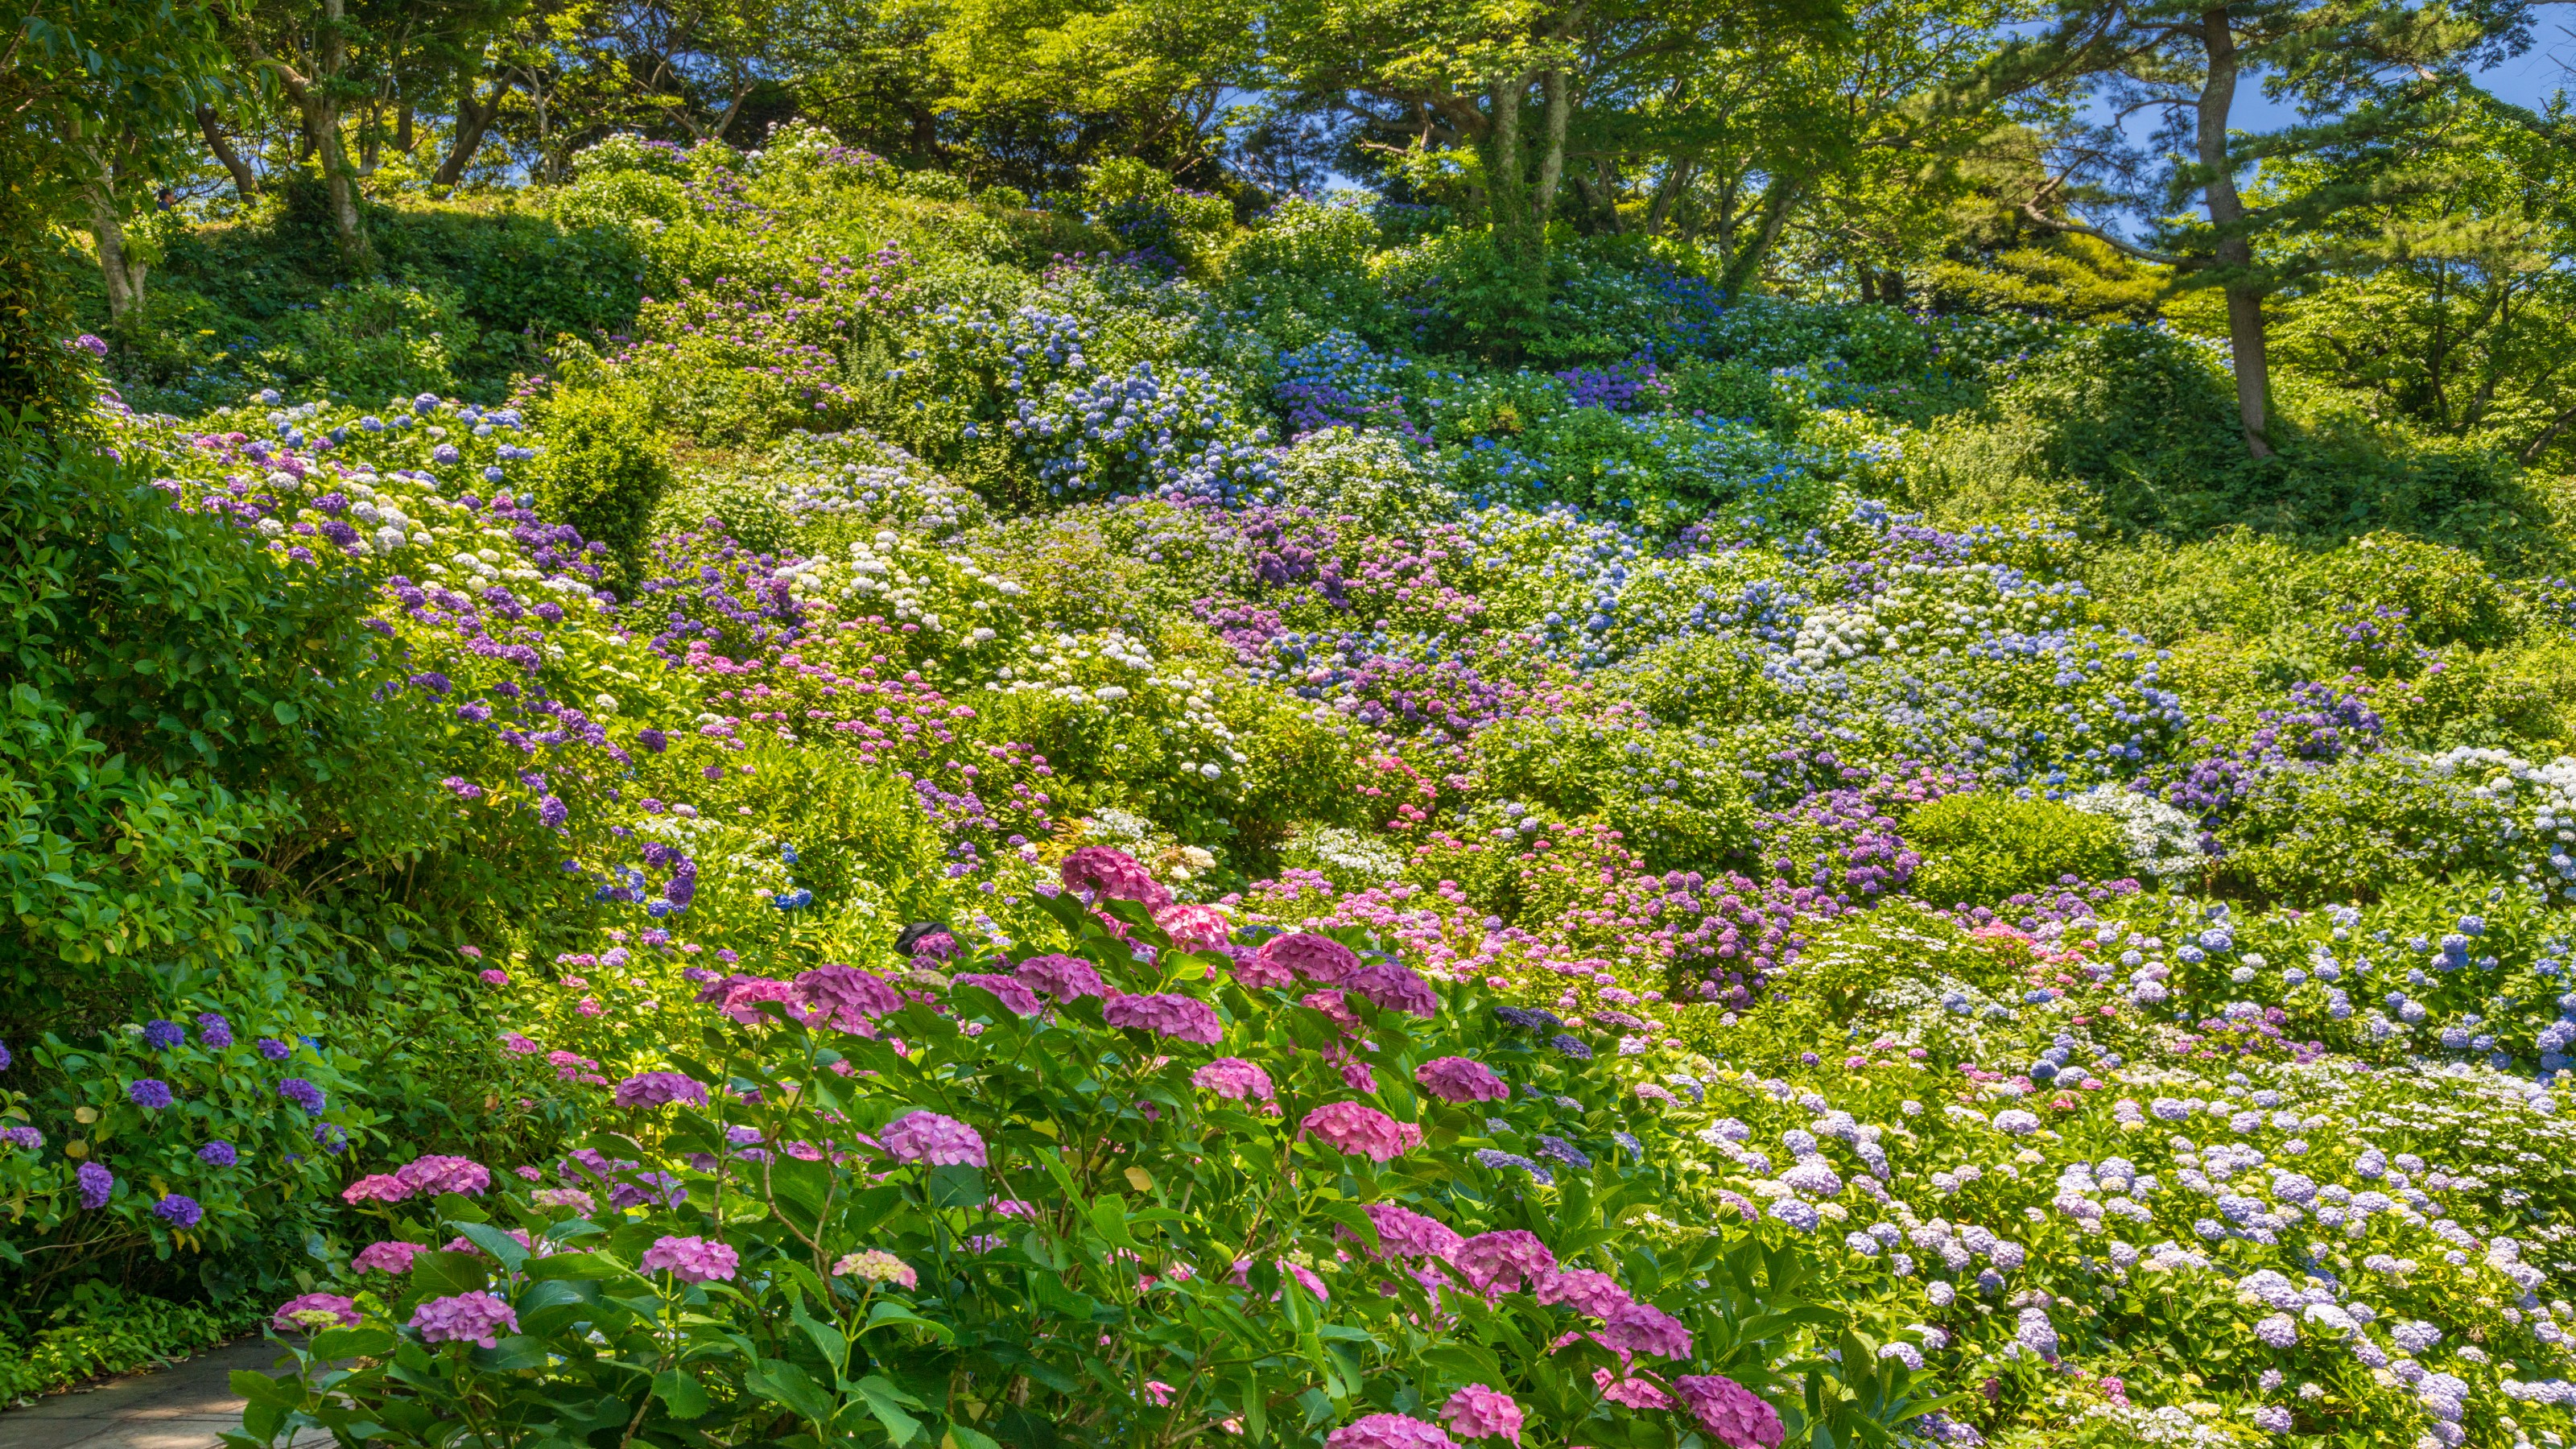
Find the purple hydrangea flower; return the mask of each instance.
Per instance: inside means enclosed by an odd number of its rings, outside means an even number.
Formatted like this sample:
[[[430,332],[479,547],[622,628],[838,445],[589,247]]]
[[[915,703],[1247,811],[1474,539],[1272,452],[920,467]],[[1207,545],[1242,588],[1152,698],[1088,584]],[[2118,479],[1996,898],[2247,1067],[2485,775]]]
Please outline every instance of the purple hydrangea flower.
[[[167,1084],[157,1079],[143,1078],[130,1083],[126,1089],[127,1098],[137,1105],[152,1110],[166,1109],[173,1104],[174,1096]]]
[[[24,1123],[0,1127],[0,1142],[29,1151],[38,1151],[43,1147],[44,1139],[40,1130]]]
[[[676,1103],[705,1105],[708,1096],[703,1086],[682,1073],[663,1071],[637,1074],[618,1083],[613,1094],[616,1105],[627,1107],[654,1107]]]
[[[146,1024],[143,1030],[144,1040],[156,1050],[168,1051],[182,1045],[186,1038],[185,1029],[176,1023],[165,1019],[154,1019]]]
[[[283,1061],[292,1054],[292,1046],[281,1038],[259,1038],[256,1044],[256,1049],[263,1058],[272,1061]]]
[[[307,1080],[299,1077],[291,1077],[279,1082],[277,1090],[280,1097],[296,1104],[309,1114],[318,1114],[324,1109],[325,1095],[322,1090]]]
[[[961,1121],[925,1110],[914,1110],[894,1120],[879,1136],[886,1151],[898,1161],[934,1165],[987,1165],[987,1146],[976,1130]]]
[[[196,1018],[201,1041],[208,1047],[219,1049],[227,1048],[234,1044],[234,1036],[229,1021],[219,1013],[200,1013]]]
[[[96,1162],[84,1162],[76,1169],[75,1176],[80,1204],[84,1209],[95,1210],[107,1205],[115,1185],[114,1175],[104,1166]]]
[[[670,1271],[678,1281],[695,1283],[733,1278],[739,1265],[739,1254],[729,1245],[696,1237],[663,1236],[645,1251],[639,1262],[646,1271]]]
[[[178,1229],[193,1228],[203,1217],[203,1209],[197,1201],[183,1194],[172,1193],[164,1196],[155,1203],[153,1210],[156,1216]]]
[[[213,1167],[222,1168],[234,1166],[238,1160],[237,1150],[231,1142],[221,1139],[208,1141],[195,1152],[199,1161]]]
[[[470,1342],[486,1348],[495,1347],[501,1330],[519,1331],[514,1312],[508,1304],[489,1292],[474,1292],[427,1300],[417,1307],[409,1323],[427,1343]]]

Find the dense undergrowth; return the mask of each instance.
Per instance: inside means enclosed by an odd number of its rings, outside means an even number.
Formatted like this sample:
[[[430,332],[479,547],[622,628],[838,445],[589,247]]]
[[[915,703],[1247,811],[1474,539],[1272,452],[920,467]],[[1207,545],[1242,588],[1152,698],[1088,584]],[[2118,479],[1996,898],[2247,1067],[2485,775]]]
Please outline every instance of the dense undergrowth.
[[[308,1369],[254,1408],[253,1437],[319,1421],[354,1442],[1431,1443],[2564,1443],[2576,1171],[2551,1085],[2576,1037],[2565,922],[2576,893],[2576,610],[2558,482],[2283,386],[2278,458],[2244,458],[2222,361],[2177,331],[1720,298],[1686,269],[1615,239],[1565,247],[1544,323],[1504,332],[1481,310],[1479,235],[1385,231],[1367,210],[1292,201],[1249,232],[1177,194],[1037,212],[783,130],[763,153],[604,144],[562,189],[378,216],[385,279],[333,287],[294,205],[173,244],[150,317],[104,347],[95,447],[10,446],[6,506],[10,961],[0,978],[0,1184],[18,1336],[85,1285],[269,1309]]]

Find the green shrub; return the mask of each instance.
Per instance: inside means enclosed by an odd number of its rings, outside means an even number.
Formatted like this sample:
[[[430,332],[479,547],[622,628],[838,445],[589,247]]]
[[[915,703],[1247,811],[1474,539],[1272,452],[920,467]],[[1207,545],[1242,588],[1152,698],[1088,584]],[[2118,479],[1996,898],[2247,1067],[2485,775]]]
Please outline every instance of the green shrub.
[[[631,597],[638,582],[651,519],[669,481],[667,451],[652,426],[648,409],[629,392],[614,388],[564,390],[548,400],[541,415],[546,444],[533,469],[540,513],[572,525],[586,539],[608,546],[610,586],[622,597]]]
[[[2465,781],[2436,774],[2415,757],[2394,752],[2345,758],[2321,769],[2276,771],[2245,794],[2217,832],[2223,854],[2217,865],[2222,890],[2302,906],[2377,897],[2413,883],[2511,879],[2516,864],[2508,845],[2512,822],[2504,807]]]
[[[362,400],[427,391],[449,396],[459,387],[458,363],[472,350],[480,333],[464,315],[461,290],[437,280],[417,285],[375,279],[326,294],[316,310],[291,315],[282,337],[259,352],[259,360],[281,378],[304,388]]]
[[[1912,892],[1931,903],[1993,905],[2016,895],[2047,890],[2069,875],[2088,882],[2124,875],[2129,858],[2121,828],[2110,820],[2049,801],[2021,800],[1999,795],[1970,793],[1942,797],[1913,811],[1904,824],[1904,836],[1923,857],[1912,879]]]

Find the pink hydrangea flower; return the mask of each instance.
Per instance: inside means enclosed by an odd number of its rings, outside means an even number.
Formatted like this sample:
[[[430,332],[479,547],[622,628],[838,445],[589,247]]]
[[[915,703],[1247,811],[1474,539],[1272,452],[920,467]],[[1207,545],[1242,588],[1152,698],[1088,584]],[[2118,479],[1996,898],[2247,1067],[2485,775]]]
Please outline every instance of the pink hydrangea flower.
[[[1369,1415],[1333,1431],[1326,1440],[1327,1449],[1455,1449],[1455,1443],[1441,1427],[1405,1415],[1388,1413]]]
[[[534,1193],[532,1200],[537,1207],[549,1209],[569,1209],[578,1214],[587,1215],[596,1209],[595,1199],[589,1192],[573,1188],[544,1188]]]
[[[1039,994],[1066,1003],[1085,997],[1105,995],[1105,986],[1092,963],[1074,957],[1050,954],[1031,958],[1020,963],[1014,970],[1018,978]]]
[[[1437,1014],[1438,999],[1429,986],[1412,970],[1392,962],[1381,962],[1363,967],[1344,978],[1341,984],[1347,990],[1355,991],[1381,1008],[1428,1018]]]
[[[1059,876],[1066,889],[1091,891],[1095,899],[1131,900],[1156,908],[1171,904],[1170,891],[1152,878],[1146,868],[1125,853],[1101,845],[1078,848],[1063,860]]]
[[[1293,986],[1298,979],[1292,968],[1256,950],[1237,948],[1230,953],[1233,964],[1233,975],[1238,983],[1249,989],[1260,989]]]
[[[704,1106],[708,1100],[704,1086],[682,1073],[661,1071],[633,1075],[618,1083],[613,1094],[613,1101],[620,1107],[652,1107],[680,1103]]]
[[[1785,1439],[1785,1429],[1775,1409],[1736,1381],[1721,1375],[1677,1377],[1673,1388],[1702,1424],[1726,1449],[1778,1449]]]
[[[1605,1401],[1638,1410],[1660,1410],[1672,1407],[1673,1401],[1652,1381],[1643,1377],[1619,1377],[1606,1368],[1595,1368],[1593,1375],[1597,1390]]]
[[[1450,1103],[1509,1099],[1509,1086],[1492,1070],[1467,1057],[1448,1056],[1427,1061],[1416,1070],[1416,1081],[1431,1095]]]
[[[1629,1295],[1610,1275],[1590,1270],[1563,1270],[1544,1275],[1536,1285],[1535,1296],[1541,1304],[1564,1304],[1588,1315],[1605,1319],[1615,1310],[1633,1302]]]
[[[1200,1044],[1215,1044],[1222,1039],[1222,1026],[1214,1010],[1205,1003],[1188,996],[1171,993],[1122,995],[1106,1002],[1103,1019],[1111,1026],[1146,1030],[1158,1035]]]
[[[1320,1302],[1330,1302],[1331,1295],[1320,1278],[1301,1264],[1286,1260],[1280,1260],[1277,1265],[1283,1274],[1293,1278],[1310,1294]]]
[[[1176,948],[1186,951],[1214,949],[1226,944],[1231,934],[1231,925],[1222,913],[1210,906],[1177,904],[1162,907],[1153,913],[1153,920],[1171,939]]]
[[[1447,1259],[1464,1241],[1457,1232],[1435,1219],[1391,1203],[1368,1204],[1364,1210],[1378,1231],[1379,1243],[1376,1255],[1382,1257],[1428,1257]],[[1343,1236],[1354,1236],[1344,1229]]]
[[[1605,1329],[1600,1339],[1614,1350],[1676,1360],[1686,1360],[1691,1356],[1692,1338],[1690,1330],[1676,1319],[1651,1305],[1632,1302],[1616,1307],[1604,1315]]]
[[[497,968],[487,968],[478,973],[479,979],[490,985],[497,987],[508,986],[510,979],[506,972]]]
[[[641,1254],[640,1265],[648,1272],[669,1271],[680,1281],[693,1283],[733,1279],[740,1263],[737,1250],[726,1244],[698,1237],[663,1236]]]
[[[360,1251],[352,1260],[352,1266],[359,1271],[378,1271],[396,1275],[409,1273],[414,1256],[427,1250],[426,1245],[389,1240],[373,1243]]]
[[[362,1177],[342,1191],[343,1201],[354,1205],[363,1202],[395,1203],[407,1200],[412,1194],[412,1189],[397,1176],[384,1174],[375,1174]]]
[[[881,1146],[898,1161],[934,1165],[987,1165],[987,1149],[984,1141],[970,1125],[940,1114],[916,1109],[892,1121],[880,1135]]]
[[[395,1176],[414,1193],[429,1197],[445,1193],[478,1196],[489,1190],[491,1178],[487,1168],[466,1158],[432,1154],[418,1158],[397,1170]]]
[[[1365,1156],[1376,1162],[1390,1161],[1421,1141],[1420,1128],[1401,1122],[1376,1109],[1356,1102],[1338,1102],[1321,1105],[1307,1115],[1302,1130],[1345,1154]]]
[[[1487,1293],[1518,1290],[1526,1282],[1533,1286],[1557,1267],[1552,1251],[1534,1234],[1522,1229],[1483,1233],[1465,1240],[1450,1259],[1477,1291]]]
[[[836,1276],[854,1277],[870,1283],[898,1283],[906,1289],[918,1288],[918,1272],[897,1255],[878,1249],[870,1249],[847,1254],[834,1265],[833,1272]]]
[[[1272,1100],[1276,1092],[1271,1079],[1261,1067],[1239,1058],[1227,1057],[1218,1059],[1198,1069],[1192,1076],[1192,1085],[1230,1100]]]
[[[501,1035],[500,1039],[505,1048],[513,1054],[524,1055],[536,1055],[543,1051],[541,1044],[516,1031],[504,1031]]]
[[[807,1010],[809,1020],[822,1020],[845,1032],[858,1033],[875,1019],[901,1010],[902,999],[892,986],[873,974],[847,965],[826,965],[803,972],[794,978],[791,989],[794,1001]]]
[[[701,989],[696,1000],[716,1007],[746,1026],[757,1024],[762,1018],[759,1006],[769,1001],[801,1007],[795,987],[788,982],[737,973],[712,982]]]
[[[519,1330],[514,1311],[506,1302],[491,1293],[480,1291],[423,1301],[416,1309],[409,1323],[428,1342],[469,1342],[485,1348],[496,1348],[498,1334],[505,1329],[514,1333]]]
[[[355,1326],[361,1321],[353,1300],[346,1296],[317,1292],[300,1295],[279,1306],[272,1316],[271,1324],[280,1331],[311,1333],[323,1328]]]
[[[1359,969],[1359,959],[1350,948],[1328,937],[1300,932],[1274,937],[1259,948],[1260,959],[1294,972],[1298,977],[1327,986],[1339,984]]]
[[[1015,977],[983,973],[964,973],[953,977],[952,984],[957,987],[978,987],[993,993],[1006,1009],[1016,1015],[1025,1017],[1037,1014],[1042,1007],[1027,984]]]
[[[1469,1438],[1502,1438],[1515,1445],[1519,1444],[1524,1415],[1519,1405],[1507,1394],[1482,1384],[1471,1384],[1453,1394],[1442,1411],[1442,1417],[1454,1433]]]

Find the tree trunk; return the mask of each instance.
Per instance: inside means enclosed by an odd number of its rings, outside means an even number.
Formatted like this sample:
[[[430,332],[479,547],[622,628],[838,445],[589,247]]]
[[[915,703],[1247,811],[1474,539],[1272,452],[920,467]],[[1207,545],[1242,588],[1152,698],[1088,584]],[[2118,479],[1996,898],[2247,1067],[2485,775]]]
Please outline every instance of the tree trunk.
[[[2268,459],[2274,451],[2267,439],[2268,367],[2262,297],[2251,275],[2253,260],[2250,238],[2227,230],[2244,219],[2245,210],[2237,189],[2227,145],[2227,126],[2238,76],[2237,52],[2226,9],[2216,8],[2202,13],[2202,38],[2207,54],[2207,78],[2197,104],[2196,158],[2209,174],[2205,189],[2206,207],[2211,223],[2222,232],[2215,248],[2219,264],[2229,275],[2223,283],[2231,351],[2242,429],[2250,456]]]
[[[211,106],[199,105],[195,113],[203,135],[211,152],[230,175],[236,190],[238,200],[247,203],[256,191],[256,177],[249,166],[220,128],[218,115]]]
[[[414,122],[414,108],[411,102],[405,101],[399,106],[394,141],[394,147],[408,157],[415,148]]]
[[[470,79],[465,82],[458,101],[456,126],[449,150],[432,177],[433,185],[455,186],[498,114],[507,82],[497,82],[489,101],[477,101]]]
[[[1661,237],[1668,225],[1673,206],[1687,187],[1693,169],[1692,162],[1675,158],[1667,163],[1664,176],[1657,187],[1647,213],[1644,229],[1648,236]]]
[[[1525,151],[1520,122],[1526,78],[1516,76],[1495,84],[1490,90],[1492,113],[1486,144],[1486,178],[1489,210],[1498,240],[1506,254],[1526,262],[1535,258],[1539,249],[1531,227]]]
[[[1729,254],[1718,286],[1723,297],[1731,301],[1758,275],[1760,264],[1776,241],[1802,189],[1798,184],[1784,177],[1774,176],[1766,186],[1760,204],[1760,221],[1753,234]]]
[[[1531,210],[1533,227],[1542,239],[1553,216],[1555,201],[1562,182],[1569,108],[1567,76],[1561,68],[1552,68],[1542,74],[1541,87],[1544,106],[1541,147]]]
[[[91,175],[84,180],[82,190],[89,214],[89,221],[106,287],[112,322],[121,323],[144,303],[147,265],[128,247],[117,197],[120,167],[100,148],[91,148]]]

